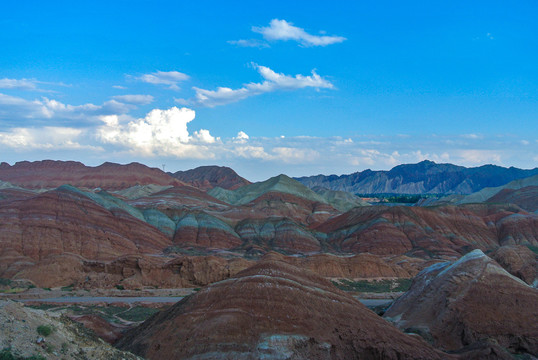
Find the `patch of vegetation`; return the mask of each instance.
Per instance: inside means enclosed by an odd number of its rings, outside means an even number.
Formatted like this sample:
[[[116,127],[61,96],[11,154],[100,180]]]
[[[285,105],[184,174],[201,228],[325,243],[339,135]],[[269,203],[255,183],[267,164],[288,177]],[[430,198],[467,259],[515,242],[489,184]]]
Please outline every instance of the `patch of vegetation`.
[[[10,285],[12,281],[10,279],[4,278],[0,278],[0,286],[8,286]]]
[[[165,248],[163,252],[165,254],[180,254],[190,256],[201,256],[208,255],[209,252],[203,248],[189,247],[170,246],[166,248]]]
[[[0,351],[0,360],[46,360],[46,358],[40,355],[33,355],[29,357],[24,357],[13,354],[10,348],[5,348]]]
[[[67,286],[61,287],[61,291],[72,291],[74,288],[74,284],[72,284]]]
[[[532,251],[536,254],[538,254],[538,246],[530,245],[532,244],[527,244],[526,246]]]
[[[118,317],[125,320],[135,322],[140,322],[144,321],[150,317],[157,312],[159,312],[159,309],[150,308],[140,306],[134,307],[124,312],[118,314]]]
[[[48,344],[47,342],[45,349],[47,353],[51,354],[55,351],[55,347],[51,344]]]
[[[355,194],[359,197],[368,198],[378,198],[380,203],[391,203],[412,204],[416,203],[422,199],[433,198],[439,198],[443,196],[443,194],[404,194],[386,193],[382,193],[362,194],[359,193]]]
[[[122,285],[115,285],[116,289],[121,290],[125,290],[124,286]]]
[[[14,287],[16,288],[2,289],[1,288],[0,293],[4,293],[9,294],[19,293],[27,290],[26,288]]]
[[[54,330],[52,326],[48,325],[39,325],[37,328],[37,330],[38,334],[46,337],[47,336],[51,335],[53,331]]]
[[[351,292],[372,292],[376,293],[391,292],[403,292],[407,291],[410,287],[413,279],[406,279],[402,278],[391,280],[392,279],[374,280],[364,280],[354,281],[347,279],[341,279],[337,281],[331,281],[335,286],[344,291]]]

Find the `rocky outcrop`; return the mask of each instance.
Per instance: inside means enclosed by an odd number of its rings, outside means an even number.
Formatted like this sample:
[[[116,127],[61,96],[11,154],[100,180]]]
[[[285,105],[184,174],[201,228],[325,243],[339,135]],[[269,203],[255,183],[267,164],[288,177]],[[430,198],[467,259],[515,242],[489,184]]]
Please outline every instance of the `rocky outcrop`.
[[[529,285],[538,284],[538,266],[537,255],[531,251],[528,247],[520,245],[508,245],[499,248],[490,256],[495,260],[506,270],[513,275],[516,276],[524,281]]]
[[[127,289],[136,289],[148,286],[163,288],[188,288],[204,286],[214,282],[226,279],[253,264],[253,262],[240,258],[227,259],[222,257],[210,256],[181,256],[171,257],[140,255],[123,256],[111,261],[105,261],[89,260],[73,254],[51,255],[38,262],[29,264],[25,267],[19,268],[13,279],[28,279],[38,286],[49,288],[72,285],[78,288],[92,289],[101,288],[112,288],[120,284]]]
[[[149,359],[207,359],[211,358],[232,359],[349,359],[353,358],[416,359],[448,359],[452,357],[436,351],[419,338],[403,334],[348,295],[338,290],[328,282],[312,273],[281,262],[268,261],[259,263],[232,278],[203,289],[166,310],[155,315],[140,326],[128,332],[117,345]]]
[[[3,300],[0,303],[0,347],[3,359],[45,359],[49,360],[64,359],[83,359],[106,360],[114,359],[137,360],[143,359],[130,353],[118,350],[95,336],[92,332],[60,313],[47,312],[28,308],[19,303]],[[40,336],[36,330],[40,326],[47,326],[51,331],[50,336]],[[4,351],[10,354],[8,356]]]
[[[242,186],[251,184],[249,181],[241,177],[233,170],[231,168],[218,166],[202,166],[186,171],[180,171],[170,174],[174,177],[185,183],[203,190],[206,191],[217,186],[224,189],[234,190]]]
[[[446,350],[457,350],[475,343],[483,339],[491,339],[503,348],[507,348],[514,352],[526,352],[534,355],[538,354],[538,290],[529,286],[519,279],[510,274],[479,250],[474,250],[453,263],[440,263],[423,270],[415,279],[409,291],[395,302],[386,312],[384,317],[392,321],[402,330],[419,334],[439,348]]]
[[[472,168],[467,168],[450,164],[437,164],[431,161],[426,160],[419,163],[398,165],[389,171],[377,171],[367,170],[347,175],[338,176],[334,175],[327,176],[321,175],[297,178],[298,181],[311,188],[319,186],[329,189],[364,194],[394,193],[401,194],[448,194],[452,193],[459,194],[470,194],[486,187],[496,187],[517,179],[520,179],[538,174],[538,168],[530,170],[524,170],[511,167],[507,168],[492,165],[488,165]]]
[[[61,161],[43,160],[45,161],[27,162],[29,161],[18,162],[12,166],[4,162],[0,164],[0,180],[6,181],[18,186],[29,189],[53,189],[65,184],[69,184],[80,188],[114,190],[126,189],[136,185],[145,185],[152,184],[164,186],[170,185],[182,187],[183,183],[160,170],[156,168],[151,168],[138,163],[133,163],[122,165],[108,162],[96,167],[90,167],[76,161]]]

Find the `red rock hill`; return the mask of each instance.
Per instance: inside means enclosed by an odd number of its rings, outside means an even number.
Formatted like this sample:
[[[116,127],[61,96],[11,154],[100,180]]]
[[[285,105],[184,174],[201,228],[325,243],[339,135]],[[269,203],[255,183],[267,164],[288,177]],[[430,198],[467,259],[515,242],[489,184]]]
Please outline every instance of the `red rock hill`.
[[[65,184],[69,184],[81,188],[101,188],[107,190],[116,190],[125,189],[137,185],[146,185],[150,184],[180,186],[185,184],[156,168],[150,168],[137,162],[124,165],[106,162],[96,167],[90,167],[76,161],[63,161],[43,160],[45,161],[27,162],[29,161],[18,162],[12,166],[4,162],[0,163],[0,180],[28,189],[55,188]]]
[[[383,359],[451,359],[449,355],[438,352],[419,338],[403,334],[353,298],[337,289],[327,281],[310,272],[279,261],[264,261],[239,273],[236,277],[214,284],[183,300],[166,311],[157,314],[137,328],[130,331],[118,344],[120,348],[129,350],[150,359],[207,359],[211,358],[228,359]]]

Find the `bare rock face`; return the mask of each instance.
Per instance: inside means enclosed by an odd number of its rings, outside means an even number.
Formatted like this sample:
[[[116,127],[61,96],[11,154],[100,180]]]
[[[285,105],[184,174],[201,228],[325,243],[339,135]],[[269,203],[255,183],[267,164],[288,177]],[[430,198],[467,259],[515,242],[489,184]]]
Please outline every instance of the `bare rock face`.
[[[496,261],[511,274],[521,279],[530,285],[534,284],[538,276],[538,262],[536,258],[537,257],[528,247],[520,245],[509,245],[498,248],[492,255],[492,258]]]
[[[451,359],[449,355],[440,353],[429,346],[418,337],[405,335],[376,315],[350,296],[338,290],[328,282],[312,273],[278,261],[269,261],[259,263],[232,278],[212,285],[187,298],[165,311],[159,313],[125,335],[118,344],[119,348],[126,349],[150,359],[356,359]]]
[[[73,285],[77,288],[93,289],[98,288],[112,288],[119,284],[128,289],[135,289],[147,286],[155,286],[163,288],[169,288],[198,287],[229,278],[253,264],[254,262],[239,258],[226,259],[221,257],[209,256],[183,256],[172,258],[147,255],[133,255],[119,257],[111,261],[105,261],[89,260],[73,254],[52,255],[43,260],[18,269],[12,276],[16,279],[27,279],[32,281],[35,285],[48,288]]]
[[[0,253],[9,250],[38,261],[52,254],[74,253],[88,259],[109,260],[125,254],[154,253],[171,244],[170,240],[154,227],[134,217],[120,209],[108,210],[81,194],[66,190],[55,190],[21,200],[4,201],[0,203],[0,232],[2,236],[0,243]]]
[[[313,272],[325,278],[346,278],[350,279],[363,278],[413,278],[419,271],[425,267],[426,261],[417,258],[395,257],[383,257],[371,254],[359,254],[352,256],[339,256],[328,254],[320,254],[304,257],[286,256],[272,252],[265,255],[263,259],[269,259],[282,261]]]
[[[191,170],[174,172],[172,176],[185,183],[203,190],[206,191],[217,186],[224,189],[234,190],[242,186],[251,184],[249,181],[239,176],[235,171],[228,167],[212,166],[201,166]]]
[[[150,168],[144,165],[137,163],[122,165],[108,162],[96,167],[89,167],[79,162],[69,161],[61,161],[43,160],[45,161],[27,162],[29,161],[18,162],[12,166],[4,162],[0,164],[0,180],[6,181],[12,184],[29,189],[51,189],[66,184],[81,188],[100,188],[108,190],[117,190],[126,189],[135,185],[146,185],[150,184],[166,186],[166,185],[181,186],[185,184],[156,168]]]
[[[384,317],[393,321],[401,330],[418,333],[442,350],[457,350],[473,344],[483,339],[489,339],[497,344],[514,352],[526,352],[534,355],[538,353],[538,291],[507,272],[480,250],[474,250],[453,263],[440,263],[423,270],[415,279],[409,291],[396,301],[386,312]]]

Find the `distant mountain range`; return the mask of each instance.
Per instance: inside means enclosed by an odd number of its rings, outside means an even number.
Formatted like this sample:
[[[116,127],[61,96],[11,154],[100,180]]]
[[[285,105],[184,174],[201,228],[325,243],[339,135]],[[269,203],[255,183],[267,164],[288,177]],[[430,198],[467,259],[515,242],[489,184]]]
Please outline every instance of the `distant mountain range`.
[[[438,164],[428,160],[415,164],[405,164],[397,166],[388,171],[377,171],[367,170],[346,175],[320,175],[295,178],[300,182],[311,188],[320,187],[332,190],[345,191],[357,194],[379,194],[383,193],[406,194],[470,194],[486,187],[498,187],[514,180],[525,178],[538,174],[538,168],[527,170],[520,169],[513,167],[507,168],[494,165],[486,165],[478,167],[468,168],[451,164]]]

